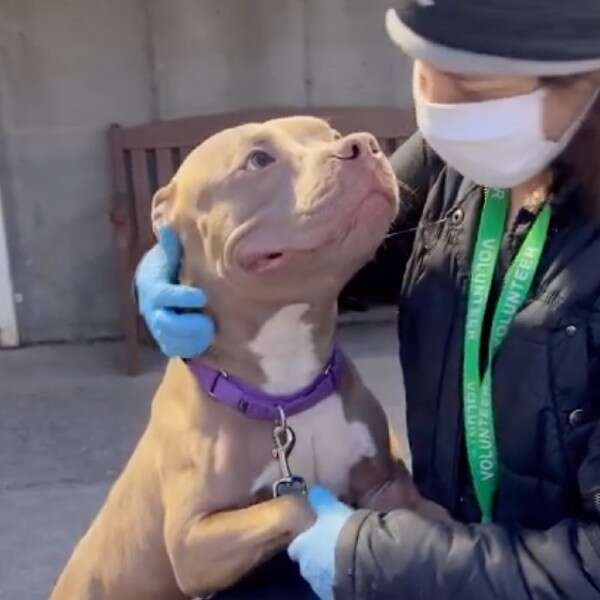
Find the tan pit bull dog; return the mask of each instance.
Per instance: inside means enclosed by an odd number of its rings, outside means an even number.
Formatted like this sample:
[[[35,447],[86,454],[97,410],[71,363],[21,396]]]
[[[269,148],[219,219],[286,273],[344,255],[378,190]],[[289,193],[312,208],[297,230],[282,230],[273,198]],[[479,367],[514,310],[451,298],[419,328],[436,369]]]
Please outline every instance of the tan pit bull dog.
[[[288,459],[292,473],[303,477],[309,486],[318,482],[352,505],[385,510],[402,506],[417,508],[423,504],[403,466],[392,457],[386,417],[350,362],[334,351],[336,300],[344,284],[371,257],[385,235],[398,209],[397,185],[391,167],[372,135],[360,132],[343,138],[324,121],[309,117],[294,117],[238,127],[212,136],[188,156],[169,185],[157,192],[153,204],[153,224],[167,223],[179,234],[184,250],[179,280],[205,289],[218,333],[213,347],[195,361],[171,360],[153,401],[149,424],[132,456],[86,535],[78,544],[51,596],[52,600],[172,600],[221,591],[284,548],[314,521],[305,496],[287,495],[273,498],[272,485],[283,476],[273,455],[273,414],[254,413],[244,402],[235,407],[220,400],[220,385],[248,391],[249,396],[273,401],[272,411],[302,390],[319,401],[287,414],[287,422],[297,437]],[[208,389],[199,372],[219,374]],[[315,397],[314,385],[327,392],[324,398]]]

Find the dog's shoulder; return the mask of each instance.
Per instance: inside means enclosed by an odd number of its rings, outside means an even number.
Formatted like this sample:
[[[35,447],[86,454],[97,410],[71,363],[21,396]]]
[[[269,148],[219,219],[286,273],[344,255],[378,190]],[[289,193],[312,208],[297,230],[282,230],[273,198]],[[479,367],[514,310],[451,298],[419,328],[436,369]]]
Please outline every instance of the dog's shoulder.
[[[339,392],[342,398],[343,405],[345,414],[348,421],[355,421],[364,422],[371,430],[375,428],[378,434],[383,433],[382,426],[387,431],[386,419],[382,406],[371,391],[365,384],[358,370],[352,361],[347,357],[345,357],[345,366],[342,378],[339,384]]]

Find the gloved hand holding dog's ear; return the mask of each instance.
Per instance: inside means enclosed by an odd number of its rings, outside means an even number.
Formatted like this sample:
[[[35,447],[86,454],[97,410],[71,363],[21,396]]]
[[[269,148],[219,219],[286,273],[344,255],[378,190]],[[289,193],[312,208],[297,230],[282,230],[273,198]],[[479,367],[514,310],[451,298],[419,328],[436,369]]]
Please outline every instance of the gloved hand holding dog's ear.
[[[176,234],[166,226],[159,230],[159,243],[146,253],[138,266],[135,277],[140,312],[144,318],[149,329],[163,353],[170,357],[190,358],[204,352],[213,343],[215,332],[214,324],[210,318],[199,312],[178,313],[177,309],[200,309],[205,306],[207,300],[204,292],[200,289],[176,283],[182,249],[180,242]]]

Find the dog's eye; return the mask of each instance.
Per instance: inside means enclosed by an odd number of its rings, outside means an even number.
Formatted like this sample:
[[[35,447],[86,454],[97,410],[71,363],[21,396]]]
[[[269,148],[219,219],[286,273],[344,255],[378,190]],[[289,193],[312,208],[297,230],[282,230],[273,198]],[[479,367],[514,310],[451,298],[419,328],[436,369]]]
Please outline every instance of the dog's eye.
[[[275,162],[275,158],[266,152],[262,150],[254,150],[248,157],[246,161],[246,168],[253,171],[260,170],[265,168],[272,163]]]
[[[336,130],[333,130],[333,137],[334,141],[338,141],[338,140],[342,139],[343,135],[342,137],[341,133]]]

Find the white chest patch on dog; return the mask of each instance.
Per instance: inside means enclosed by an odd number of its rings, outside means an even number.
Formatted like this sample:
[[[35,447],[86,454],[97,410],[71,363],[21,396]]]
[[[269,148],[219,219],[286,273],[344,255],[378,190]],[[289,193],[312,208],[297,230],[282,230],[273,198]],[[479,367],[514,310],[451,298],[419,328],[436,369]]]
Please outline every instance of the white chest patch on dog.
[[[317,359],[312,334],[312,326],[301,319],[309,307],[307,303],[288,305],[279,310],[262,326],[254,340],[249,344],[250,350],[258,356],[260,365],[267,380],[266,384],[262,386],[264,392],[271,394],[289,394],[309,384],[318,374],[322,367]]]
[[[292,473],[303,477],[309,485],[321,483],[339,495],[348,492],[349,475],[351,468],[365,457],[375,457],[376,446],[365,423],[348,421],[344,412],[341,395],[335,393],[310,409],[289,417],[288,421],[296,435],[296,443],[289,458],[289,462]],[[265,323],[248,347],[257,355],[267,381],[263,388],[265,392],[273,394],[290,394],[309,384],[320,372],[322,365],[316,355],[311,326],[302,319],[309,307],[307,304],[294,304],[282,308]],[[270,488],[275,481],[281,478],[278,462],[272,459],[252,485],[251,494],[265,487]]]
[[[373,458],[376,454],[376,447],[370,432],[363,422],[348,422],[343,410],[342,400],[339,394],[335,393],[312,408],[287,419],[296,434],[296,443],[288,460],[292,473],[303,477],[310,486],[319,483],[329,488],[338,496],[348,493],[350,470],[363,458]],[[275,481],[282,478],[277,461],[272,460],[254,482],[251,491],[251,495],[265,487],[270,488]]]

